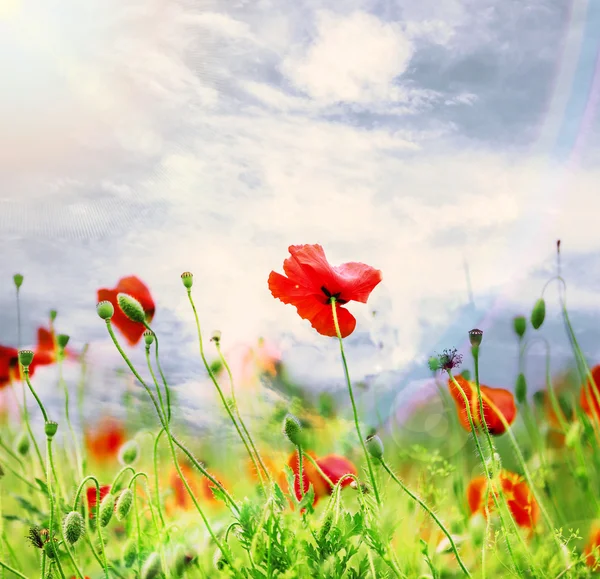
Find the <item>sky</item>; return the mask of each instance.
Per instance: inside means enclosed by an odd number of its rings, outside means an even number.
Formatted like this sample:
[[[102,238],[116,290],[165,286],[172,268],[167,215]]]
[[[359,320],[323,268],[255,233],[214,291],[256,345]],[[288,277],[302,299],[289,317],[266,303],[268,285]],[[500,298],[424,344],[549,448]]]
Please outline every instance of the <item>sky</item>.
[[[372,384],[364,395],[366,405],[380,404],[392,415],[428,378],[425,362],[434,349],[466,346],[466,332],[475,325],[485,330],[484,382],[510,387],[515,378],[516,348],[510,329],[512,315],[529,313],[544,284],[555,272],[555,242],[562,239],[563,272],[569,284],[568,301],[590,361],[600,361],[597,331],[600,234],[597,223],[600,146],[600,4],[583,0],[328,0],[102,0],[0,0],[0,265],[1,343],[16,344],[13,273],[23,273],[24,340],[32,341],[35,329],[55,307],[59,331],[70,334],[75,348],[89,341],[95,389],[107,412],[117,411],[118,386],[103,387],[109,373],[120,361],[95,313],[96,290],[135,273],[148,284],[158,305],[154,325],[161,337],[171,379],[187,403],[182,411],[191,421],[217,403],[198,362],[194,322],[179,276],[184,270],[195,273],[194,294],[205,334],[221,329],[225,351],[264,336],[280,346],[297,379],[311,388],[344,388],[336,341],[319,335],[289,307],[273,299],[266,285],[270,270],[281,271],[290,244],[320,243],[333,264],[359,260],[383,271],[383,279],[366,305],[351,304],[358,330],[348,341],[352,377]],[[541,332],[556,344],[552,363],[559,366],[569,360],[554,287],[548,290],[548,322]],[[541,376],[541,365],[532,365],[535,381]]]

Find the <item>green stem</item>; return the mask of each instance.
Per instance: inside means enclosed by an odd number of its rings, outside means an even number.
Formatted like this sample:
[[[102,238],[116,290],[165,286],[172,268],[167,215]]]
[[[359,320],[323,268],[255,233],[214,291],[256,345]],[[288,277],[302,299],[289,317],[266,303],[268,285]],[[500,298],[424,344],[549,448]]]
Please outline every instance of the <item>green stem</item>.
[[[154,332],[153,333],[155,345],[155,359],[158,370],[164,385],[166,401],[167,411],[167,422],[171,422],[171,398],[170,389],[167,381],[163,372],[160,364],[159,353],[159,349],[158,338]],[[158,391],[158,384],[157,389]]]
[[[7,564],[0,560],[0,566],[4,569],[23,579],[29,579],[28,577],[23,574],[19,571],[11,567]]]
[[[357,409],[355,401],[343,344],[343,339],[340,331],[336,308],[336,300],[332,296],[331,301],[333,319],[335,328],[339,343],[343,366],[353,411],[355,426],[364,454],[367,464],[369,475],[373,489],[374,495],[378,506],[382,506],[369,454],[367,450],[366,445],[361,432],[358,417]]]
[[[162,427],[161,429],[156,437],[154,442],[153,461],[155,482],[157,507],[159,515],[160,521],[164,529],[166,526],[162,510],[159,479],[158,472],[158,447],[161,435],[166,431]]]
[[[69,400],[69,390],[63,376],[63,357],[59,352],[58,360],[59,378],[59,382],[63,387],[65,398],[65,414],[67,423],[72,439],[78,476],[79,478],[83,478],[83,470],[81,457],[81,453],[76,435],[70,419]]]
[[[47,436],[47,445],[46,449],[47,453],[47,459],[46,482],[48,490],[48,494],[50,510],[49,529],[50,537],[49,541],[54,541],[54,522],[55,512],[54,495],[52,479],[54,470],[52,450],[52,437]],[[61,578],[65,579],[64,573],[58,556],[55,559]]]

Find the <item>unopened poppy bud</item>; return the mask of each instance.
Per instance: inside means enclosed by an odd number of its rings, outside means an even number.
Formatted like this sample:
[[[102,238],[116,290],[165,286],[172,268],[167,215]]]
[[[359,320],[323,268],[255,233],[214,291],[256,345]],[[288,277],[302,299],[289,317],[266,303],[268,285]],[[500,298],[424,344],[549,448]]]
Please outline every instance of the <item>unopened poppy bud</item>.
[[[147,559],[142,569],[141,578],[144,579],[156,579],[160,574],[162,570],[161,567],[162,567],[159,555],[153,551]]]
[[[520,373],[517,378],[515,386],[515,395],[518,402],[521,403],[525,402],[527,395],[527,384],[525,376],[523,373]]]
[[[70,511],[65,517],[63,521],[63,533],[66,540],[71,545],[77,542],[83,534],[85,530],[85,524],[82,515],[76,511]]]
[[[113,513],[115,509],[115,495],[109,492],[103,499],[100,505],[99,514],[99,521],[101,527],[106,527],[109,523],[112,518]]]
[[[31,364],[33,360],[34,356],[34,352],[30,350],[21,350],[18,354],[19,361],[21,365],[25,368],[28,368]]]
[[[143,335],[144,337],[145,344],[149,347],[154,341],[154,332],[150,331],[151,330],[146,330]]]
[[[57,337],[57,341],[58,347],[62,350],[64,350],[69,342],[70,336],[65,334],[59,334]]]
[[[46,555],[49,559],[53,559],[56,558],[56,550],[55,541],[51,539],[48,539],[43,545],[43,550],[45,551]]]
[[[515,332],[521,340],[526,332],[527,322],[525,316],[516,316],[513,320],[513,327]]]
[[[440,369],[441,365],[438,357],[436,356],[431,356],[428,361],[428,365],[429,369],[433,372],[435,372]]]
[[[470,343],[473,348],[478,348],[482,342],[483,332],[482,330],[476,328],[469,331],[469,337]]]
[[[220,343],[222,333],[218,330],[214,330],[212,334],[211,341],[213,341],[218,344]]]
[[[21,288],[24,279],[23,275],[19,274],[15,274],[13,277],[13,280],[17,290]]]
[[[30,440],[29,435],[25,432],[21,432],[15,442],[15,447],[17,451],[21,456],[25,456],[28,454],[30,447]]]
[[[375,458],[380,460],[383,459],[384,449],[383,443],[380,438],[377,434],[373,434],[366,439],[366,445],[367,449],[371,455]]]
[[[302,427],[300,422],[298,418],[293,415],[288,413],[284,419],[283,428],[283,432],[290,442],[296,446],[301,446],[302,440]]]
[[[53,421],[47,421],[45,424],[45,433],[48,438],[52,438],[56,433],[58,428],[58,423],[57,423]]]
[[[220,549],[217,549],[214,554],[213,559],[213,563],[216,569],[219,571],[223,570],[227,565],[227,562],[222,553]]]
[[[191,289],[193,285],[193,274],[190,272],[185,272],[181,274],[181,278],[184,286],[187,289]]]
[[[545,318],[545,302],[543,298],[540,298],[535,304],[531,316],[531,323],[534,329],[539,329],[543,323]]]
[[[125,519],[128,515],[131,509],[133,502],[134,496],[132,491],[130,488],[126,488],[120,495],[118,500],[116,504],[116,516],[117,520],[121,521]]]
[[[125,293],[119,293],[117,296],[118,305],[125,315],[128,318],[132,321],[140,323],[145,323],[146,317],[143,307],[137,299]]]
[[[114,313],[114,307],[112,303],[108,301],[102,301],[97,304],[97,313],[100,318],[104,320],[109,320],[113,317]]]
[[[485,537],[486,527],[486,521],[484,516],[480,513],[475,513],[469,521],[469,530],[474,543],[477,547],[481,546],[483,542]]]
[[[121,448],[119,453],[119,457],[122,463],[126,465],[131,465],[137,460],[139,453],[140,448],[138,442],[135,440],[130,440],[124,444]]]
[[[137,558],[137,544],[135,540],[131,539],[124,544],[123,553],[122,557],[124,565],[128,568],[132,567],[135,562]]]

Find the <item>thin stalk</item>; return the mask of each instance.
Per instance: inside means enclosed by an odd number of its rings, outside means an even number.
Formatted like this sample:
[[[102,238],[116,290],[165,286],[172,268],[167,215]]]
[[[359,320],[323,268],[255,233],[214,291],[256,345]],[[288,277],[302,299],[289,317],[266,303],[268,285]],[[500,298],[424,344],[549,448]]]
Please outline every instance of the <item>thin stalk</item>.
[[[69,400],[69,390],[63,376],[63,356],[59,352],[58,360],[59,382],[63,388],[65,396],[65,414],[67,423],[72,439],[78,476],[79,478],[83,478],[83,470],[81,457],[81,453],[76,435],[70,419]]]
[[[0,566],[4,569],[23,579],[31,579],[29,578],[19,571],[13,568],[7,564],[0,560]]]

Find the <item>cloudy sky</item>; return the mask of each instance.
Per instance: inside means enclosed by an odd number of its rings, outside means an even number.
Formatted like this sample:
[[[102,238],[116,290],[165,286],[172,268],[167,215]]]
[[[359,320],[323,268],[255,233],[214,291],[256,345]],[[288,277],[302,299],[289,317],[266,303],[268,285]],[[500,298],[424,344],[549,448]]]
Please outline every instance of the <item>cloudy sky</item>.
[[[528,311],[554,270],[556,239],[562,238],[563,271],[569,282],[569,299],[589,357],[599,359],[598,334],[600,131],[600,3],[582,0],[188,0],[0,0],[0,290],[2,343],[16,343],[13,272],[24,273],[25,338],[30,340],[51,307],[59,309],[59,330],[71,334],[75,346],[91,341],[90,353],[99,366],[118,363],[94,309],[97,287],[113,287],[121,276],[137,274],[149,285],[158,305],[155,323],[168,353],[175,383],[192,400],[204,397],[192,319],[179,276],[185,269],[195,273],[195,294],[204,330],[222,329],[224,345],[245,344],[262,335],[280,344],[301,380],[314,384],[342,379],[335,341],[320,336],[269,293],[266,280],[271,269],[280,271],[289,244],[321,243],[331,262],[362,261],[383,270],[383,280],[368,305],[351,305],[359,325],[349,344],[353,377],[371,376],[387,406],[420,377],[410,373],[436,348],[464,346],[465,332],[476,324],[486,330],[488,383],[512,384],[516,360],[509,330],[511,316]],[[546,336],[564,345],[555,288],[550,288]],[[472,293],[475,310],[463,315]]]

